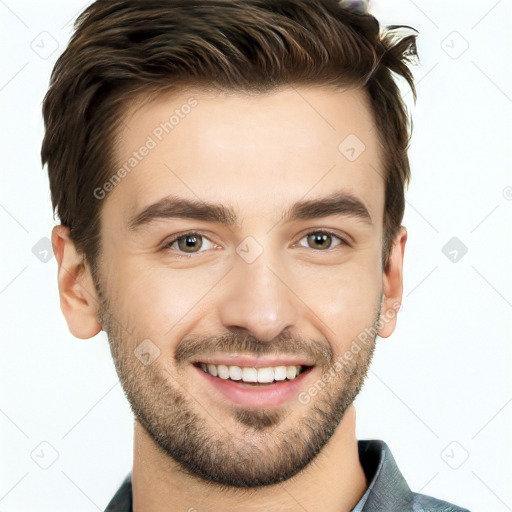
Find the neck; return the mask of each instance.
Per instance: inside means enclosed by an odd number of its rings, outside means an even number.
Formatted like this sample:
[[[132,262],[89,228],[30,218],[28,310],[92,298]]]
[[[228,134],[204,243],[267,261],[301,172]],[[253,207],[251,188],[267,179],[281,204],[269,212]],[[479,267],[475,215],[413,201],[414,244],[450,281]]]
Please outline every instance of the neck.
[[[143,427],[135,420],[134,443],[134,458],[132,476],[133,511],[169,512],[177,510],[208,512],[224,512],[265,510],[295,511],[299,508],[313,512],[347,512],[353,509],[367,488],[367,482],[359,460],[357,441],[355,434],[355,408],[351,405],[347,410],[335,433],[317,456],[308,466],[288,480],[275,485],[249,489],[229,488],[201,480],[182,471],[177,463],[159,449]]]

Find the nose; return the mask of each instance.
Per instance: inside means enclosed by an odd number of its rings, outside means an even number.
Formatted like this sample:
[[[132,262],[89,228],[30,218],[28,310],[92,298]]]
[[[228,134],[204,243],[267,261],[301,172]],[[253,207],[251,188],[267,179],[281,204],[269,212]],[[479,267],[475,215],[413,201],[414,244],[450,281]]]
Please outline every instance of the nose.
[[[284,330],[295,326],[300,312],[298,301],[293,292],[289,277],[286,272],[272,263],[271,259],[264,256],[265,252],[252,263],[248,263],[241,258],[237,258],[234,269],[227,275],[222,287],[223,295],[219,305],[219,317],[225,328],[238,334],[251,335],[263,342],[269,342],[281,334]]]

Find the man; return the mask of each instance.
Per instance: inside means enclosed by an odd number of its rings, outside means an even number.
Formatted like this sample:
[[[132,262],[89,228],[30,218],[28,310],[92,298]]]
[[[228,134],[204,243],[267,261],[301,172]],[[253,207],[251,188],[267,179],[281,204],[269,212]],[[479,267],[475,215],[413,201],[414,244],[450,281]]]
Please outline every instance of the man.
[[[52,232],[62,309],[72,335],[88,339],[104,329],[108,336],[115,367],[135,417],[133,470],[106,509],[110,511],[376,511],[454,511],[464,509],[410,491],[384,441],[356,441],[354,401],[367,374],[377,335],[386,338],[393,333],[402,295],[402,266],[407,233],[403,226],[404,192],[410,174],[407,151],[410,134],[407,113],[391,73],[402,75],[416,93],[407,62],[416,56],[414,35],[403,37],[382,30],[373,16],[337,1],[277,0],[136,0],[95,2],[81,14],[69,46],[57,62],[43,107],[46,131],[41,158],[48,166],[53,204],[62,222]]]

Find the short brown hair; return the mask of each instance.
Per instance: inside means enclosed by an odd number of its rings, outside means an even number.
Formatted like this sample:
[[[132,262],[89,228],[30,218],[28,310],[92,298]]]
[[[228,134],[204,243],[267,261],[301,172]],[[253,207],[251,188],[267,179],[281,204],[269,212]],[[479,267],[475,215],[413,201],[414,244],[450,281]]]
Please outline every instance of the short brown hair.
[[[45,132],[41,153],[42,163],[48,165],[52,204],[62,224],[69,227],[72,240],[94,271],[100,248],[100,217],[102,201],[95,198],[92,192],[110,178],[116,165],[113,152],[122,117],[130,101],[138,97],[156,95],[190,85],[225,91],[242,92],[268,92],[285,85],[324,85],[365,89],[369,95],[382,151],[385,176],[385,194],[383,264],[387,266],[391,243],[402,221],[405,207],[405,190],[411,176],[407,152],[412,128],[406,107],[393,74],[406,79],[416,101],[416,93],[412,74],[407,64],[417,60],[415,34],[400,37],[396,30],[405,26],[393,26],[383,29],[372,15],[346,8],[336,0],[97,0],[78,17],[70,44],[56,62],[43,104]]]

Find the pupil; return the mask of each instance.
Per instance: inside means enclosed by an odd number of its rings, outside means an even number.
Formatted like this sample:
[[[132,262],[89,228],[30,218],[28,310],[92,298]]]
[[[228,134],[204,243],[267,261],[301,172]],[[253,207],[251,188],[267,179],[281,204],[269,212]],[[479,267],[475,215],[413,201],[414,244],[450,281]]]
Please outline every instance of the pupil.
[[[191,249],[200,248],[202,244],[199,244],[198,247],[194,247],[198,242],[198,237],[194,235],[183,236],[179,241],[180,249],[185,251],[188,252],[194,252],[189,250]]]
[[[317,233],[317,234],[310,235],[311,238],[314,243],[319,245],[328,248],[330,244],[325,245],[325,242],[329,239],[330,235],[326,234]]]

